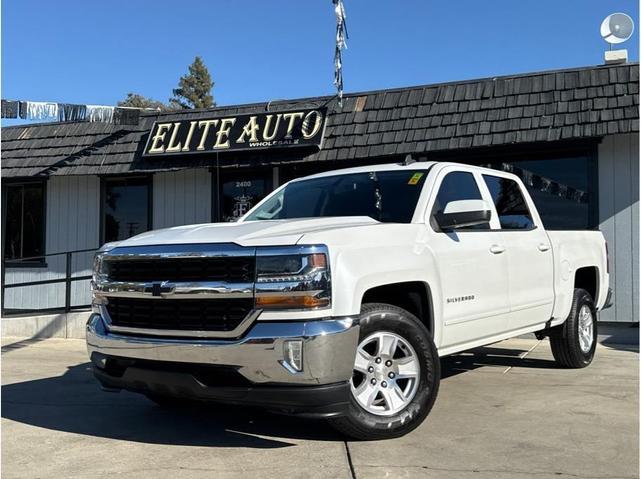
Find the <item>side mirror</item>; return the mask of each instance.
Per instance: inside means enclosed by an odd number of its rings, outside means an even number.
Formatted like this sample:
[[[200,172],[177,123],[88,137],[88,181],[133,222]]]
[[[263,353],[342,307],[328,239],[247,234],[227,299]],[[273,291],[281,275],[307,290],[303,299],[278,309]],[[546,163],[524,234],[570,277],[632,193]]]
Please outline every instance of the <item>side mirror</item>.
[[[445,207],[442,213],[436,213],[435,219],[439,227],[443,230],[448,230],[479,225],[489,223],[491,216],[491,211],[489,205],[483,200],[459,200],[448,202]]]

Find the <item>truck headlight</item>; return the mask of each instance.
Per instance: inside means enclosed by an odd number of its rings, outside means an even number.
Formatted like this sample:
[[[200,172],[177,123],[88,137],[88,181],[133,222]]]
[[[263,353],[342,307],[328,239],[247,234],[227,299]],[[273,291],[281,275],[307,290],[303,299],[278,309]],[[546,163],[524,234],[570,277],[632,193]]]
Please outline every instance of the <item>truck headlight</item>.
[[[329,307],[331,303],[330,274],[327,248],[323,246],[300,246],[288,248],[259,248],[257,252],[256,275],[256,307],[264,309],[316,309]]]
[[[106,276],[103,265],[103,258],[106,253],[117,246],[117,242],[105,243],[95,254],[93,259],[92,278],[90,285],[92,293],[92,308],[93,312],[99,312],[99,306],[103,300],[97,298],[95,293],[96,285],[105,280]]]
[[[93,269],[92,274],[93,278],[93,283],[98,282],[105,274],[103,267],[103,259],[104,255],[117,246],[119,242],[111,242],[104,244],[98,249],[94,255],[93,262]]]

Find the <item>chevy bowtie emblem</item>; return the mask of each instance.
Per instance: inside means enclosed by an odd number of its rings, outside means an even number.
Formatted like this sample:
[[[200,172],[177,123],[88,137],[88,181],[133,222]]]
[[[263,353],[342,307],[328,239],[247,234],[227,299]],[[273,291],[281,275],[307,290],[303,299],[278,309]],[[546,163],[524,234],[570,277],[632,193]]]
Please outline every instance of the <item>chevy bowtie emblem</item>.
[[[144,294],[150,294],[155,297],[165,296],[173,293],[175,289],[175,286],[166,281],[162,282],[146,283],[144,287]]]

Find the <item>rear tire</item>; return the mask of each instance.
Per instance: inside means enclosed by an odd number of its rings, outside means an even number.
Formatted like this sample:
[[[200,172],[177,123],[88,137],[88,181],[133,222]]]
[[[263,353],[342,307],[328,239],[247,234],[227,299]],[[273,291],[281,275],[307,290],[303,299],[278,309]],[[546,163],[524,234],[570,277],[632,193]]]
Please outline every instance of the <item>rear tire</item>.
[[[583,289],[575,289],[570,313],[566,321],[552,330],[550,336],[550,342],[553,355],[559,365],[566,368],[584,368],[592,362],[595,352],[597,340],[597,332],[596,311],[592,296]]]
[[[346,414],[340,417],[329,419],[330,424],[341,433],[351,438],[362,440],[388,439],[405,435],[420,425],[429,413],[437,396],[440,379],[440,361],[430,333],[417,317],[398,307],[380,303],[364,304],[361,311],[359,344],[354,374],[351,383],[350,405]]]

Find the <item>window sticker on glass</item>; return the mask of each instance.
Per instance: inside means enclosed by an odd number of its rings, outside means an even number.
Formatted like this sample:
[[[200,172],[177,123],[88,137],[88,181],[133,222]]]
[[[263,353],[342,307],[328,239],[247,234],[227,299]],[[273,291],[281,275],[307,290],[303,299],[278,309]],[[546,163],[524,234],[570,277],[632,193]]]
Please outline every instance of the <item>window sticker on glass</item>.
[[[408,184],[411,185],[417,185],[423,175],[423,173],[419,172],[416,173],[414,173],[412,177],[409,179]]]

